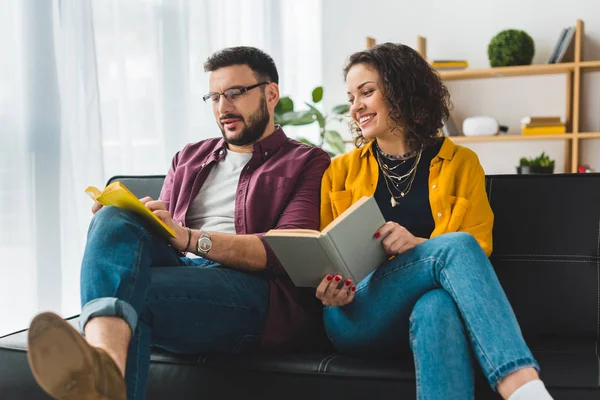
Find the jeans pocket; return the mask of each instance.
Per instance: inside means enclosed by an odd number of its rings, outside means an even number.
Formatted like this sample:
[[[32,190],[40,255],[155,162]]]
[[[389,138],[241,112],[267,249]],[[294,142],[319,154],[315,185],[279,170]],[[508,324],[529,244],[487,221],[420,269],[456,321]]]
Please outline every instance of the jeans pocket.
[[[246,335],[241,338],[239,342],[235,345],[231,351],[234,354],[238,354],[252,352],[258,349],[262,340],[262,335],[256,334],[258,335]]]

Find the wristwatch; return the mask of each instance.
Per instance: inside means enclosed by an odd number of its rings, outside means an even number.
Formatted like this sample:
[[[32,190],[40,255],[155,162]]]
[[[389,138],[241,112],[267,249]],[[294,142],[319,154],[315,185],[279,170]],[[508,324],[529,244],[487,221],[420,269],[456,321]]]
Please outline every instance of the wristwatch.
[[[211,250],[212,246],[212,242],[210,237],[208,233],[204,231],[201,232],[201,236],[199,239],[197,243],[196,249],[197,254],[201,256],[205,256]]]

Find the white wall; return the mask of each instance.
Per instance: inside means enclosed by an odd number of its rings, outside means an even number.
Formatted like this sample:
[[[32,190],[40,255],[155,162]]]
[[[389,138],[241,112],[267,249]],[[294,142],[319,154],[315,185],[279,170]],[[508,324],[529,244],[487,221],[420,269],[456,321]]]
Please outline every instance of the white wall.
[[[502,30],[511,28],[525,30],[534,40],[536,48],[534,63],[545,63],[563,27],[575,25],[577,18],[585,21],[584,60],[600,60],[600,14],[596,0],[456,0],[372,0],[368,2],[353,0],[323,0],[323,80],[325,88],[325,107],[346,101],[342,69],[349,54],[365,48],[365,36],[372,36],[380,43],[388,41],[399,42],[416,47],[416,35],[427,37],[427,57],[437,59],[467,59],[471,68],[488,68],[487,46],[492,37]],[[565,75],[505,78],[448,82],[455,108],[454,115],[460,125],[466,116],[488,115],[509,126],[512,132],[519,132],[519,118],[529,115],[565,115],[566,83]],[[521,156],[533,156],[545,151],[557,160],[557,172],[563,171],[565,162],[565,143],[561,141],[530,141],[502,143],[471,143],[467,145],[477,152],[487,173],[514,173],[514,167]],[[583,81],[581,130],[600,132],[600,73],[586,73]],[[600,139],[583,141],[581,154],[585,163],[600,171]]]

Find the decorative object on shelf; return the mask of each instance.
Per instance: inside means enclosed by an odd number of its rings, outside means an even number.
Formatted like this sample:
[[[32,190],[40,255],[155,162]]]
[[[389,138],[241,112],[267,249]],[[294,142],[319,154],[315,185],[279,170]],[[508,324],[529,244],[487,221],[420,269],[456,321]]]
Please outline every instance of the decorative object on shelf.
[[[527,33],[521,30],[508,29],[500,32],[491,40],[488,46],[488,56],[491,67],[502,67],[509,66],[528,65],[532,63],[533,58],[535,51],[534,41]]]
[[[499,125],[497,121],[494,118],[485,116],[475,116],[466,118],[463,122],[462,131],[465,136],[492,136],[497,134],[501,131],[505,132],[509,129],[507,127]]]
[[[576,29],[575,25],[571,27],[565,28],[562,30],[558,40],[548,60],[549,65],[550,64],[571,61],[573,60],[574,50],[574,40]]]
[[[596,171],[588,165],[587,164],[583,164],[578,166],[578,173],[591,173]]]
[[[520,159],[519,165],[517,168],[517,174],[552,174],[554,171],[554,167],[555,161],[549,158],[550,157],[543,152],[538,157],[534,158],[526,158],[524,157]]]
[[[344,117],[349,111],[349,104],[344,104],[336,105],[331,109],[330,114],[324,114],[314,106],[323,99],[323,86],[318,86],[312,92],[312,96],[313,104],[304,102],[309,108],[308,110],[294,111],[294,101],[289,97],[281,97],[275,109],[275,123],[285,127],[285,125],[298,126],[309,125],[315,122],[319,124],[320,139],[319,144],[315,144],[305,138],[297,138],[297,140],[311,146],[315,146],[322,147],[328,145],[325,149],[332,157],[344,153],[345,149],[345,144],[340,134],[334,130],[327,129],[327,122],[333,120],[342,121]]]

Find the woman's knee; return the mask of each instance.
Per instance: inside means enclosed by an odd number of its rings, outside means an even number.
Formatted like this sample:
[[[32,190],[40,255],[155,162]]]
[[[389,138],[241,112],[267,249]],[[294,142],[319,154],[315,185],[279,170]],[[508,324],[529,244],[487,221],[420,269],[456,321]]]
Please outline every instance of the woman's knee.
[[[411,329],[415,329],[417,325],[422,326],[426,326],[428,331],[435,330],[441,330],[452,329],[461,325],[461,321],[458,308],[450,295],[443,289],[430,290],[425,294],[416,302],[410,317],[411,325]]]

